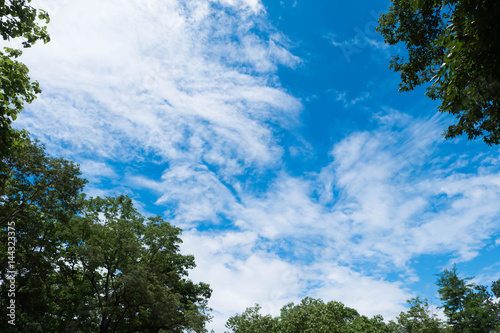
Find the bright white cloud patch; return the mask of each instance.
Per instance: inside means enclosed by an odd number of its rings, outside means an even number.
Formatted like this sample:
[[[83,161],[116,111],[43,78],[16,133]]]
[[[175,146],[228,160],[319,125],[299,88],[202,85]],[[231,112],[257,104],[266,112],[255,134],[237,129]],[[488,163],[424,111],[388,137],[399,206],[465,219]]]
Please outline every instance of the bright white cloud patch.
[[[287,38],[268,23],[264,7],[259,0],[181,1],[91,1],[59,1],[51,4],[40,1],[34,5],[52,10],[51,43],[28,50],[24,59],[45,92],[22,115],[17,123],[47,143],[50,151],[81,162],[83,174],[91,181],[90,194],[133,193],[148,194],[172,222],[185,228],[183,252],[195,254],[198,266],[191,275],[194,280],[210,283],[214,291],[211,303],[215,316],[212,326],[222,333],[226,318],[259,302],[267,312],[278,314],[279,308],[288,302],[296,302],[306,295],[341,301],[367,315],[395,316],[412,294],[404,283],[417,280],[410,261],[426,254],[449,254],[460,260],[473,259],[492,233],[499,231],[500,180],[497,157],[445,156],[439,153],[442,148],[440,118],[418,119],[388,107],[373,107],[375,130],[351,131],[331,147],[329,158],[313,171],[305,170],[300,176],[290,171],[284,158],[287,151],[295,150],[294,158],[301,158],[301,147],[288,147],[277,133],[295,133],[300,121],[301,102],[280,87],[277,66],[299,67],[302,61],[289,51]],[[337,90],[335,98],[351,110],[372,100],[371,93],[351,94]],[[389,273],[401,274],[401,282],[388,277]],[[371,48],[384,48],[367,40]]]
[[[51,142],[67,145],[102,156],[125,160],[147,151],[156,153],[169,160],[203,161],[225,168],[227,173],[239,173],[244,166],[274,164],[281,155],[281,148],[275,144],[270,127],[263,124],[269,121],[289,125],[300,107],[299,102],[275,86],[272,71],[278,63],[293,66],[299,61],[281,46],[273,31],[267,41],[251,33],[251,29],[271,29],[250,19],[250,15],[258,15],[260,3],[251,1],[229,2],[236,10],[232,15],[216,9],[213,3],[204,1],[134,2],[122,3],[90,1],[60,5],[51,22],[52,42],[28,54],[25,61],[29,64],[33,75],[42,83],[45,93],[22,124],[38,135],[50,133]]]

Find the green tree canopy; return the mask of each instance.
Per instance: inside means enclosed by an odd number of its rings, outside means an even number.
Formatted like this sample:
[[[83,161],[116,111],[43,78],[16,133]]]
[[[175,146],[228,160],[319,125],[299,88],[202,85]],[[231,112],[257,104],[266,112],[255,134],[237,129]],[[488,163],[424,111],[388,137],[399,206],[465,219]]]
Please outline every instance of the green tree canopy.
[[[60,223],[67,222],[79,209],[77,202],[78,196],[87,181],[82,178],[78,166],[71,162],[61,158],[53,158],[45,153],[44,146],[37,141],[32,141],[28,139],[24,139],[21,145],[12,150],[12,154],[3,157],[1,161],[5,167],[0,173],[0,227],[6,227],[8,222],[18,218],[20,222],[31,223],[44,223],[44,219],[56,220]]]
[[[357,311],[351,308],[344,306],[341,302],[332,301],[325,304],[323,301],[311,298],[305,298],[299,304],[295,305],[291,303],[282,308],[280,319],[280,327],[286,332],[311,332],[331,332],[335,331],[340,332],[353,322],[359,315]]]
[[[437,315],[432,312],[426,299],[414,298],[408,301],[409,309],[399,314],[395,321],[384,322],[383,318],[379,315],[371,318],[361,315],[354,309],[347,307],[340,302],[332,301],[325,303],[320,300],[307,297],[296,305],[291,303],[283,307],[279,316],[275,317],[261,314],[259,306],[247,309],[242,313],[229,318],[225,326],[230,330],[225,333],[257,333],[261,332],[280,333],[356,333],[360,332],[375,333],[406,333],[487,332],[500,332],[500,280],[493,282],[490,291],[484,286],[469,283],[470,278],[459,278],[455,267],[451,270],[445,270],[440,274],[437,283],[443,304],[442,308],[447,319],[447,324],[439,319]]]
[[[455,266],[450,270],[444,270],[438,277],[437,284],[440,288],[439,291],[440,297],[443,302],[443,310],[448,319],[448,323],[457,332],[492,332],[496,329],[500,329],[500,307],[498,301],[500,294],[497,288],[500,282],[500,279],[493,283],[492,288],[493,293],[488,291],[487,287],[468,282],[473,278],[459,278]]]
[[[57,301],[51,281],[54,274],[55,263],[63,243],[59,235],[60,228],[70,222],[74,215],[79,212],[81,205],[79,196],[86,181],[82,179],[79,168],[72,162],[48,156],[41,144],[24,139],[23,144],[12,148],[10,154],[2,157],[3,168],[0,173],[0,236],[2,247],[0,247],[0,305],[3,310],[8,300],[6,280],[11,271],[17,271],[15,297],[17,314],[16,325],[21,331],[38,332],[50,332],[49,328],[54,327],[55,323],[52,317]],[[12,255],[7,253],[8,226],[15,231],[15,269],[10,268],[7,258]],[[9,326],[3,319],[0,323],[0,328],[4,329]]]
[[[27,134],[12,130],[12,121],[16,120],[17,116],[23,109],[25,103],[30,103],[35,99],[36,95],[41,92],[38,82],[32,81],[28,75],[29,71],[25,65],[17,60],[22,54],[21,50],[5,47],[0,53],[0,156],[6,155],[11,146],[19,143],[20,137]],[[5,1],[0,1],[0,36],[5,40],[20,39],[24,48],[34,45],[36,41],[41,40],[46,44],[50,39],[46,27],[39,24],[42,21],[49,22],[49,16],[45,11],[36,9],[29,5],[31,0],[10,0]]]
[[[31,47],[36,41],[41,40],[47,43],[50,39],[46,27],[38,24],[37,20],[44,20],[47,24],[49,21],[48,13],[42,10],[38,10],[30,5],[31,0],[2,0],[0,3],[0,34],[4,40],[9,40],[15,38],[21,38],[24,47]]]
[[[407,50],[407,56],[401,55],[392,56],[390,68],[401,74],[400,91],[409,91],[422,84],[429,83],[426,94],[431,98],[442,101],[439,110],[456,116],[458,122],[449,126],[444,134],[446,138],[453,138],[465,133],[470,140],[482,136],[487,145],[500,144],[500,39],[498,35],[500,28],[500,2],[496,0],[393,0],[388,13],[381,16],[377,30],[382,34],[386,42],[392,45],[403,43]]]
[[[410,309],[406,312],[401,312],[397,319],[398,328],[397,332],[404,333],[433,333],[444,332],[445,327],[441,320],[437,316],[436,314],[431,314],[428,303],[426,299],[422,300],[417,297],[406,302],[410,305]]]
[[[226,324],[226,328],[235,333],[260,333],[277,332],[278,328],[278,318],[274,318],[270,315],[262,315],[260,312],[261,308],[258,304],[255,307],[251,307],[246,309],[243,313],[229,318]]]
[[[179,254],[179,246],[181,229],[172,226],[160,217],[146,219],[133,208],[132,200],[126,196],[86,199],[81,216],[76,216],[60,236],[66,240],[58,265],[63,279],[69,283],[60,282],[62,286],[71,286],[65,293],[79,297],[69,299],[67,304],[61,307],[62,311],[73,310],[64,316],[65,326],[85,331],[102,332],[158,332],[162,330],[169,332],[182,332],[189,329],[198,332],[204,332],[205,321],[209,320],[207,302],[211,294],[210,288],[204,283],[195,284],[187,278],[188,270],[195,266],[193,256]],[[83,322],[87,323],[86,327],[80,325]]]
[[[15,230],[15,253],[11,255],[7,246],[0,247],[0,308],[5,309],[10,299],[14,299],[16,306],[16,327],[11,326],[6,320],[0,321],[0,331],[14,328],[16,332],[182,332],[186,331],[205,332],[205,324],[209,317],[207,302],[212,292],[206,283],[194,283],[188,279],[188,270],[195,266],[193,256],[179,254],[181,230],[164,221],[161,217],[144,218],[133,206],[132,200],[125,196],[88,199],[81,193],[86,182],[81,176],[79,168],[72,162],[48,156],[40,144],[25,139],[23,144],[13,147],[9,155],[1,157],[5,167],[0,174],[0,240],[5,246],[10,240],[8,226]],[[15,297],[9,296],[10,283],[6,283],[15,269]],[[15,256],[15,268],[10,267],[9,256]]]
[[[232,333],[257,333],[261,332],[278,333],[344,333],[371,332],[376,333],[393,332],[393,323],[388,324],[384,323],[381,316],[377,316],[370,318],[361,315],[354,309],[347,307],[340,302],[333,301],[326,303],[318,299],[306,297],[297,305],[291,303],[283,307],[279,316],[274,318],[269,315],[263,315],[259,313],[260,307],[258,306],[248,309],[240,315],[233,316],[227,321],[226,326]]]

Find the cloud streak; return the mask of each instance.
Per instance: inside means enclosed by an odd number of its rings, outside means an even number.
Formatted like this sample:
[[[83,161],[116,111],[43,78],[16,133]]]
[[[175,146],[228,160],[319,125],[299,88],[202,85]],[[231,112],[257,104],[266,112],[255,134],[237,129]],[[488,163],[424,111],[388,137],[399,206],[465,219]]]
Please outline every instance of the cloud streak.
[[[224,241],[212,243],[210,259],[202,260],[200,272],[207,272],[215,259],[231,267],[231,274],[219,269],[220,275],[212,275],[214,283],[229,292],[237,293],[243,285],[222,287],[229,276],[243,274],[250,256],[263,259],[270,256],[288,268],[283,274],[294,277],[293,283],[284,287],[279,277],[268,277],[266,287],[275,290],[285,290],[286,299],[273,298],[271,292],[253,297],[245,291],[239,293],[248,303],[271,302],[274,309],[278,309],[289,301],[296,301],[305,295],[340,300],[368,315],[382,314],[392,319],[403,309],[405,300],[414,296],[407,287],[418,279],[411,266],[411,261],[423,255],[453,255],[455,261],[471,260],[499,228],[500,211],[495,203],[500,197],[499,175],[491,163],[480,175],[473,172],[459,173],[452,169],[443,175],[451,161],[436,159],[443,144],[439,134],[440,118],[421,120],[390,114],[385,116],[378,131],[353,133],[334,146],[331,153],[332,161],[317,174],[298,178],[281,172],[262,197],[238,191],[240,201],[224,211],[235,223],[232,231],[219,231],[216,237],[241,237],[244,248],[233,249],[224,246]],[[207,257],[206,246],[193,246],[213,236],[189,233],[190,243],[185,249],[199,257]],[[388,118],[408,120],[398,132],[388,125]],[[401,280],[391,283],[387,278],[388,272],[399,273]],[[232,265],[235,254],[243,255],[238,260],[244,264]],[[225,316],[231,315],[229,309]]]
[[[203,161],[222,167],[229,173],[239,173],[248,166],[265,166],[275,163],[281,157],[281,148],[273,142],[272,130],[265,122],[273,122],[292,127],[301,103],[286,93],[273,83],[275,66],[279,64],[294,66],[300,61],[286,50],[268,27],[258,25],[248,18],[261,12],[260,3],[252,1],[226,1],[222,3],[237,8],[233,15],[214,9],[215,3],[194,0],[188,4],[174,1],[164,3],[152,2],[131,2],[124,6],[111,2],[104,4],[94,2],[61,6],[51,25],[53,42],[26,56],[34,77],[42,82],[45,92],[21,125],[29,127],[34,134],[41,135],[50,131],[50,141],[86,151],[97,152],[100,156],[124,159],[134,158],[145,150],[158,154],[169,160]],[[263,28],[270,38],[267,42],[249,31]],[[236,41],[228,45],[223,42],[236,36]],[[91,22],[78,18],[92,16]],[[244,64],[245,68],[234,67],[239,63]]]

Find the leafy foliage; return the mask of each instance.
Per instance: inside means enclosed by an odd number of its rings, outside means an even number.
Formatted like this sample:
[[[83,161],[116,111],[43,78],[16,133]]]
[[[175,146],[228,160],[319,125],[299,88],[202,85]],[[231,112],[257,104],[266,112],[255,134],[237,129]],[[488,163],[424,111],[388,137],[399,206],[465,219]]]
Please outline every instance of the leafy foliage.
[[[282,308],[280,316],[276,317],[261,314],[258,305],[230,318],[226,324],[229,333],[269,332],[273,333],[314,333],[318,332],[331,333],[383,332],[398,333],[495,332],[500,332],[500,305],[498,301],[500,294],[500,280],[493,282],[490,293],[486,287],[469,283],[470,278],[459,278],[455,267],[451,270],[445,270],[440,274],[437,283],[443,304],[442,308],[448,320],[445,324],[436,314],[432,312],[426,299],[414,298],[408,301],[409,309],[405,312],[401,312],[395,321],[384,322],[382,316],[375,316],[371,318],[361,315],[354,309],[350,308],[339,302],[331,301],[327,303],[317,299],[307,298],[303,299],[300,304],[295,305],[291,303]]]
[[[432,333],[443,332],[445,328],[444,324],[441,321],[436,314],[431,314],[427,300],[422,300],[417,297],[406,302],[410,305],[410,309],[406,312],[402,312],[397,318],[398,327],[397,332],[404,333]]]
[[[354,309],[347,307],[341,303],[332,301],[325,304],[323,301],[307,297],[302,300],[300,304],[295,305],[291,303],[283,307],[279,317],[273,318],[269,315],[263,315],[259,314],[260,306],[249,308],[242,314],[231,317],[228,321],[226,325],[230,332],[239,333],[261,332],[292,333],[298,333],[359,332],[391,332],[392,324],[388,324],[384,323],[381,316],[376,316],[371,319],[361,315]]]
[[[254,307],[248,308],[240,315],[237,315],[229,318],[226,324],[226,327],[235,333],[258,333],[277,332],[279,320],[269,315],[263,315],[259,313],[261,308],[258,304]]]
[[[13,130],[11,126],[12,122],[17,119],[17,115],[22,111],[25,103],[31,103],[41,91],[38,82],[31,82],[28,74],[29,70],[24,64],[16,60],[22,53],[20,50],[4,48],[4,52],[0,52],[0,141],[1,145],[0,152],[3,156],[6,154],[10,146],[18,144],[21,137],[27,137],[25,133],[20,132]]]
[[[87,181],[81,178],[79,167],[72,162],[59,158],[54,158],[47,155],[44,150],[44,146],[38,142],[25,139],[22,145],[15,148],[9,156],[3,157],[1,161],[6,167],[0,174],[0,226],[4,228],[11,219],[19,219],[19,222],[34,223],[44,223],[45,219],[66,223],[79,209],[77,198]]]
[[[441,100],[440,111],[455,115],[458,121],[444,132],[446,138],[453,138],[465,133],[470,140],[482,136],[485,143],[491,145],[500,143],[500,56],[500,40],[497,35],[500,30],[500,3],[495,0],[472,1],[468,0],[393,0],[388,13],[380,17],[378,30],[383,36],[386,42],[393,45],[403,42],[408,52],[407,59],[402,55],[393,56],[389,67],[401,74],[400,91],[408,91],[425,83],[432,83],[427,89],[427,96],[433,99]]]
[[[84,331],[91,325],[92,331],[109,332],[128,332],[132,331],[157,332],[161,329],[171,332],[182,332],[187,328],[203,333],[205,322],[209,319],[207,313],[207,301],[211,293],[210,288],[205,283],[195,284],[187,278],[187,270],[195,266],[193,257],[179,254],[179,246],[181,229],[172,226],[158,217],[146,219],[134,209],[130,198],[123,196],[118,197],[98,198],[85,201],[82,216],[76,216],[61,235],[66,241],[58,266],[65,277],[70,277],[71,285],[78,287],[85,286],[85,294],[79,293],[79,289],[68,291],[69,294],[80,294],[80,299],[70,305],[75,311],[65,316],[66,326],[79,328]],[[87,322],[86,328],[79,325],[82,321]],[[82,296],[87,306],[82,308]]]
[[[285,332],[320,332],[339,331],[351,324],[359,315],[356,310],[346,307],[342,303],[333,301],[325,304],[323,301],[310,298],[304,298],[300,304],[295,305],[292,303],[285,306],[281,311],[280,325]]]
[[[489,332],[495,330],[500,324],[500,311],[499,304],[495,302],[493,295],[485,286],[468,283],[472,278],[460,278],[457,274],[455,266],[450,270],[444,270],[439,276],[437,284],[440,287],[439,292],[441,299],[444,303],[442,307],[450,325],[458,332]],[[493,283],[492,290],[497,293],[496,287],[500,282],[499,280]]]
[[[31,103],[41,91],[38,82],[32,82],[28,74],[29,71],[27,67],[16,59],[20,57],[22,53],[20,50],[5,47],[0,53],[0,156],[6,155],[11,146],[22,142],[21,138],[26,137],[26,133],[17,131],[11,128],[12,121],[16,120],[17,116],[23,109],[25,103]],[[21,38],[23,47],[31,47],[36,41],[41,40],[46,44],[50,39],[46,27],[39,25],[39,21],[49,22],[49,16],[45,11],[37,10],[28,4],[32,1],[30,0],[9,0],[0,2],[0,34],[4,40],[8,40]]]
[[[47,156],[39,143],[26,140],[23,144],[12,148],[11,153],[1,159],[5,166],[0,176],[0,238],[3,244],[7,244],[9,226],[15,225],[15,258],[17,274],[15,278],[16,332],[162,332],[183,332],[187,330],[205,332],[205,323],[209,318],[207,301],[211,294],[209,286],[203,283],[195,284],[187,278],[188,270],[195,266],[194,257],[179,254],[180,230],[158,217],[144,218],[133,206],[131,199],[125,196],[87,199],[81,192],[86,181],[82,179],[78,167],[72,162]],[[12,269],[8,263],[8,247],[2,245],[0,252],[0,307],[5,309],[10,298],[7,280]],[[12,328],[6,321],[1,320],[0,330]]]
[[[23,38],[23,47],[31,47],[36,41],[41,40],[46,43],[50,40],[46,27],[38,24],[37,19],[49,22],[49,17],[48,13],[42,10],[38,10],[29,5],[32,0],[6,0],[1,2],[0,7],[0,34],[4,40],[8,40],[12,38]]]
[[[18,324],[28,332],[46,332],[56,324],[48,313],[53,313],[57,302],[57,297],[54,293],[52,282],[55,261],[58,257],[62,242],[58,235],[61,226],[67,225],[80,208],[79,195],[86,181],[80,177],[80,172],[77,166],[71,162],[47,156],[42,146],[36,142],[25,140],[22,145],[13,148],[10,155],[2,157],[2,163],[6,166],[0,174],[0,238],[3,244],[7,244],[8,226],[14,226],[16,239],[15,254],[16,269],[18,273],[16,280],[16,306],[19,317]],[[7,246],[1,246],[0,251],[0,280],[5,281],[9,271],[7,263]],[[0,287],[1,299],[0,303],[3,309],[7,299],[7,286],[3,282]]]

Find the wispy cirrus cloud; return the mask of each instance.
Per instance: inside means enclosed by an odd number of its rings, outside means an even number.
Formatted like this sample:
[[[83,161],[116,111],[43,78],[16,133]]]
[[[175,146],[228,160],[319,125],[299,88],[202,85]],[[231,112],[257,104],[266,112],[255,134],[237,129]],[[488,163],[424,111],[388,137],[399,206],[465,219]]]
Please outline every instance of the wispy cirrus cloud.
[[[370,13],[372,19],[368,21],[362,26],[354,26],[353,31],[349,37],[343,37],[338,35],[337,33],[331,32],[324,34],[323,38],[327,39],[331,45],[341,50],[347,63],[351,62],[353,56],[360,53],[365,49],[371,50],[383,55],[385,58],[389,57],[389,52],[390,47],[376,31],[376,29],[380,15],[385,12],[376,13],[373,9]]]
[[[318,174],[299,178],[282,173],[277,177],[264,195],[256,197],[248,193],[238,192],[239,202],[224,212],[233,220],[237,219],[236,228],[228,232],[220,231],[219,237],[238,235],[250,241],[243,249],[229,249],[222,245],[213,247],[216,259],[229,264],[231,273],[212,276],[216,285],[223,285],[230,274],[243,274],[245,265],[230,265],[236,253],[248,255],[236,259],[244,263],[250,254],[265,257],[271,255],[274,259],[287,264],[286,274],[294,276],[293,283],[287,287],[286,298],[276,298],[272,291],[258,297],[244,296],[250,303],[269,302],[277,309],[289,301],[299,300],[304,294],[340,300],[368,315],[380,314],[393,319],[404,307],[405,300],[414,296],[407,287],[418,279],[411,267],[411,261],[423,255],[451,255],[455,261],[472,259],[499,228],[500,210],[495,203],[500,197],[499,177],[495,166],[491,164],[481,174],[448,170],[448,174],[442,175],[450,160],[437,158],[442,141],[439,131],[441,120],[438,116],[424,121],[399,115],[389,108],[388,114],[376,116],[381,120],[381,127],[376,132],[356,132],[332,147],[332,162]],[[198,257],[206,256],[205,250],[192,245],[202,241],[207,235],[195,233],[188,236],[194,238],[186,248]],[[401,274],[398,283],[386,280],[387,271]],[[267,279],[273,290],[280,290],[280,279]],[[211,266],[208,258],[199,269],[200,276]],[[398,125],[397,131],[389,118],[407,121]],[[360,293],[346,292],[355,289]]]
[[[332,89],[330,89],[326,91],[326,92],[333,95],[334,99],[342,103],[344,108],[350,108],[354,106],[360,102],[364,101],[370,98],[370,93],[366,92],[364,92],[353,98],[348,98],[348,92],[344,91],[340,91]]]
[[[168,159],[204,160],[237,173],[242,166],[275,164],[281,153],[281,148],[273,142],[272,129],[264,124],[270,120],[290,127],[300,107],[300,102],[283,91],[273,81],[275,66],[279,64],[294,66],[300,61],[281,45],[277,34],[269,27],[249,19],[249,15],[261,15],[260,3],[255,1],[227,1],[220,3],[237,9],[231,14],[214,8],[215,2],[200,1],[163,3],[152,1],[122,5],[93,3],[61,6],[51,23],[53,42],[40,48],[34,57],[27,54],[26,61],[32,69],[32,74],[42,82],[45,92],[30,113],[19,125],[28,127],[36,135],[50,136],[52,142],[74,147],[81,151],[91,151],[105,157],[133,158],[144,150],[157,153]],[[265,40],[252,33],[251,29],[264,29],[264,33],[268,32],[269,40]],[[236,63],[245,64],[245,69],[235,67]],[[90,21],[78,18],[93,17]],[[284,123],[282,114],[288,114]],[[225,163],[230,157],[232,164]],[[248,69],[256,75],[247,74]]]
[[[357,246],[349,247],[351,257],[361,259],[378,257],[379,263],[388,260],[397,266],[404,266],[413,258],[423,254],[440,252],[455,253],[458,258],[469,259],[475,256],[477,247],[491,234],[492,229],[498,228],[499,210],[491,199],[499,196],[498,176],[492,164],[484,176],[473,171],[458,173],[453,169],[448,169],[448,174],[443,174],[449,161],[436,159],[440,136],[438,128],[439,117],[425,122],[410,120],[402,131],[394,131],[387,127],[375,132],[361,132],[352,134],[332,150],[333,162],[321,172],[331,174],[321,178],[332,179],[329,190],[336,194],[334,208],[351,227],[349,235]]]

